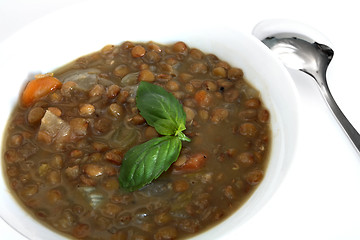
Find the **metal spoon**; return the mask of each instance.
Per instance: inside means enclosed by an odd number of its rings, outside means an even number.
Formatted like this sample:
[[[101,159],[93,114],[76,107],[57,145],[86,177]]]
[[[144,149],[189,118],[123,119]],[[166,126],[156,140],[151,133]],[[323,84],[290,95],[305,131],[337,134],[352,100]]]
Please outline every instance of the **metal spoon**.
[[[325,100],[332,112],[359,153],[360,153],[360,135],[344,115],[336,103],[329,90],[326,78],[326,71],[330,62],[333,58],[334,52],[330,47],[316,42],[312,43],[298,38],[282,38],[270,37],[263,40],[263,43],[273,51],[282,61],[286,67],[298,70],[310,75],[316,81]]]

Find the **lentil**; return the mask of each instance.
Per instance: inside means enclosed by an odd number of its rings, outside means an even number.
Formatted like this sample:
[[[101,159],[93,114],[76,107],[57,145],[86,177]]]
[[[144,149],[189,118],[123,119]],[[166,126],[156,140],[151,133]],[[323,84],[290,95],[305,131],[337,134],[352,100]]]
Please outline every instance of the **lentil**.
[[[178,42],[174,44],[173,47],[173,51],[177,53],[185,53],[187,51],[187,47],[184,42]]]
[[[139,45],[135,46],[133,49],[132,47],[131,53],[134,58],[136,58],[144,56],[146,51],[145,48]]]
[[[187,122],[191,121],[195,118],[195,114],[196,114],[194,110],[188,107],[185,106],[183,107],[186,114],[186,120]]]
[[[158,137],[158,135],[157,131],[152,127],[150,126],[146,128],[144,134],[144,135],[146,138],[147,139],[151,139],[155,137]]]
[[[243,78],[244,74],[242,70],[238,68],[230,68],[228,71],[228,78],[231,80],[238,80]]]
[[[255,98],[252,98],[245,101],[245,106],[249,108],[258,108],[260,107],[260,103],[261,103],[259,99]]]
[[[151,82],[155,81],[155,77],[153,73],[149,70],[145,69],[143,70],[141,70],[139,74],[138,79],[140,81],[144,81]]]
[[[179,83],[177,81],[171,80],[167,82],[165,86],[167,90],[172,92],[177,91],[180,89]]]
[[[40,122],[45,113],[45,110],[41,107],[35,107],[33,108],[29,111],[27,119],[30,124],[35,124]]]
[[[60,109],[56,107],[49,107],[48,110],[58,117],[60,117],[62,113]]]
[[[113,116],[118,118],[122,116],[124,111],[122,106],[116,103],[112,103],[109,107],[109,111]]]
[[[256,135],[258,130],[257,129],[255,125],[256,124],[250,123],[245,123],[241,124],[241,125],[239,129],[239,133],[244,136],[253,137]]]
[[[190,53],[191,57],[197,60],[201,60],[202,59],[204,54],[199,50],[194,48],[190,50]]]
[[[68,81],[64,83],[61,88],[61,94],[65,96],[70,97],[72,92],[77,86],[78,85],[74,82],[72,81]]]
[[[128,66],[124,65],[120,65],[116,67],[113,72],[114,74],[115,75],[121,78],[122,78],[128,74],[129,72],[130,74],[130,70]]]
[[[215,68],[214,68],[212,72],[214,76],[222,78],[225,78],[227,75],[226,69],[222,67],[217,67]]]
[[[190,65],[190,72],[193,73],[200,73],[204,74],[208,71],[208,67],[203,63],[201,62],[197,62]]]
[[[83,104],[79,106],[79,112],[81,116],[88,116],[92,115],[95,111],[95,107],[91,104]]]
[[[98,84],[96,85],[90,90],[89,95],[91,97],[101,96],[101,95],[105,93],[105,89],[104,86]]]
[[[107,97],[111,99],[116,98],[119,93],[121,89],[118,85],[112,85],[108,87],[107,92]]]

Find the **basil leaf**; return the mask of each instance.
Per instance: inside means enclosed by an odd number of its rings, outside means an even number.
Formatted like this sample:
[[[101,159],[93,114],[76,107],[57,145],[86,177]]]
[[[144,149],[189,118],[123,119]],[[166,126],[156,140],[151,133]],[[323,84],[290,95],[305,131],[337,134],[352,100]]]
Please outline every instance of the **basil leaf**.
[[[149,125],[154,127],[159,134],[164,135],[179,135],[177,134],[185,129],[186,119],[186,115],[180,102],[170,93],[161,87],[144,81],[141,81],[139,85],[137,92],[136,100],[136,104],[141,114],[145,119]]]
[[[178,137],[172,136],[164,136],[162,137],[154,138],[144,143],[131,148],[125,155],[121,166],[119,178],[120,184],[124,189],[131,191],[137,190],[160,176],[162,172],[166,171],[172,163],[176,161],[180,153],[182,145],[181,141]]]
[[[125,154],[120,170],[119,181],[122,188],[131,191],[137,190],[160,176],[162,172],[166,171],[172,163],[176,161],[180,153],[182,146],[182,141],[186,141],[190,142],[190,140],[182,131],[186,129],[186,115],[180,102],[170,93],[166,91],[162,87],[142,81],[139,85],[136,98],[136,104],[141,114],[145,119],[149,125],[154,127],[158,133],[165,136],[153,139],[132,148]]]

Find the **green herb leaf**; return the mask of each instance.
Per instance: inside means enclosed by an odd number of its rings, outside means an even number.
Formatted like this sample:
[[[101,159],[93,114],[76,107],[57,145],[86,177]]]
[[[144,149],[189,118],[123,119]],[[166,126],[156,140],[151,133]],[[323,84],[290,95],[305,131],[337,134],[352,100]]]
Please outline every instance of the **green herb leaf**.
[[[154,127],[159,134],[164,135],[173,135],[177,136],[181,132],[187,128],[185,127],[186,121],[186,115],[180,102],[170,93],[161,87],[144,81],[141,81],[139,85],[137,92],[136,101],[137,106],[140,111],[140,113],[145,119],[149,125]]]
[[[183,132],[178,132],[180,133],[176,136],[182,141],[192,142],[191,141],[191,139],[186,136]]]
[[[140,82],[137,92],[136,103],[141,115],[144,117],[148,124],[154,127],[158,133],[165,136],[153,139],[132,148],[125,154],[120,171],[119,179],[121,187],[130,191],[136,190],[144,186],[160,176],[162,172],[166,171],[172,163],[176,161],[180,153],[182,145],[182,141],[191,141],[182,131],[186,129],[186,115],[181,104],[172,94],[165,91],[162,87],[145,82]]]
[[[181,141],[178,137],[172,136],[164,136],[162,137],[152,139],[140,145],[138,145],[132,148],[125,154],[120,171],[119,179],[121,187],[130,191],[133,191],[138,189],[149,183],[160,176],[162,172],[167,170],[173,162],[175,162],[179,156],[182,145]]]

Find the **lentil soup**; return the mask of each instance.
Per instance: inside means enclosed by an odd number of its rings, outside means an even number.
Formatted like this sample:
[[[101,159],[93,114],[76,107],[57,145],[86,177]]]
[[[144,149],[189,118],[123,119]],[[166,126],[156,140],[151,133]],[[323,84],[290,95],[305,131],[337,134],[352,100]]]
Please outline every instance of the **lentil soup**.
[[[271,135],[268,110],[264,107],[259,92],[248,83],[241,69],[232,66],[212,54],[208,54],[179,42],[169,45],[163,45],[152,42],[142,43],[125,42],[120,45],[108,45],[99,51],[80,58],[56,70],[52,74],[37,75],[27,86],[8,123],[8,131],[4,140],[4,167],[10,188],[21,204],[38,220],[58,232],[72,238],[95,239],[180,239],[192,237],[219,223],[234,212],[249,198],[263,178],[265,173],[270,149]],[[137,109],[135,98],[138,85],[143,80],[160,86],[175,96],[181,103],[186,114],[186,128],[184,132],[191,142],[184,142],[180,155],[168,170],[151,183],[140,189],[132,192],[126,191],[119,186],[119,173],[124,155],[130,148],[159,136],[156,130],[148,125]]]

